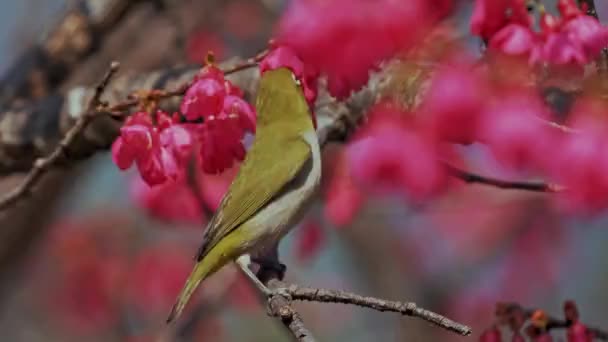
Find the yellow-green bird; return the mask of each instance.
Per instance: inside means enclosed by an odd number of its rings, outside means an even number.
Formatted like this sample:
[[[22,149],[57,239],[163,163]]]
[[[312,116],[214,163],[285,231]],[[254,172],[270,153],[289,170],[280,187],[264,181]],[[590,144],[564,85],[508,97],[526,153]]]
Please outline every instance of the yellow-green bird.
[[[321,160],[320,149],[311,114],[299,83],[288,68],[280,68],[264,72],[261,78],[256,102],[257,120],[255,138],[237,175],[224,196],[218,209],[208,225],[197,258],[197,262],[166,321],[171,322],[181,314],[190,297],[201,282],[229,262],[245,254],[255,254],[272,247],[299,221],[319,184],[321,175]]]

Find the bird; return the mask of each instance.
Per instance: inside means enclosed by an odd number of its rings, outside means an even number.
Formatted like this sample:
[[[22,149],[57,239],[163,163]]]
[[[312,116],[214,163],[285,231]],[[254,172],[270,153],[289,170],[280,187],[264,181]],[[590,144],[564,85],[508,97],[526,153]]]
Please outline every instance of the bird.
[[[279,242],[303,217],[319,186],[321,175],[321,151],[315,128],[313,115],[305,98],[301,84],[289,68],[281,67],[265,71],[261,76],[255,104],[257,116],[255,137],[235,177],[221,201],[218,209],[208,223],[196,258],[196,262],[167,319],[168,324],[180,316],[189,300],[201,282],[229,263],[244,255],[263,255],[275,247]]]

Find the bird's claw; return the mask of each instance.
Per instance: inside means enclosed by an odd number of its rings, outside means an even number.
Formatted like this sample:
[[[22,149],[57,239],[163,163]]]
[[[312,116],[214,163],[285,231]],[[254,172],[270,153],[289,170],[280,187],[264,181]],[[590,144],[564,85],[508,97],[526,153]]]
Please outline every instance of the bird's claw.
[[[251,260],[260,266],[259,272],[270,272],[276,275],[279,280],[283,280],[287,269],[287,266],[275,259],[261,258],[252,258]]]

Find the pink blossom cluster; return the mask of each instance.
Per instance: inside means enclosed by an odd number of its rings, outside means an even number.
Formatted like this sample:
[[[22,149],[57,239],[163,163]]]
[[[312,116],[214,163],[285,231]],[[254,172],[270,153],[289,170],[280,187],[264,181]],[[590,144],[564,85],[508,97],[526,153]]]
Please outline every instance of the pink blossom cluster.
[[[532,18],[527,12],[525,0],[476,0],[473,15],[471,19],[471,31],[486,41],[490,50],[514,56],[522,56],[528,59],[531,64],[546,63],[561,66],[583,66],[594,60],[608,43],[608,29],[600,24],[597,19],[586,15],[577,5],[574,0],[558,0],[558,9],[561,17],[556,17],[541,10],[540,25],[540,32],[534,31]]]
[[[213,211],[218,207],[221,199],[238,171],[238,164],[236,166],[226,170],[220,174],[209,174],[201,170],[196,170],[188,177],[193,177],[196,182],[195,186],[199,189],[193,188],[192,180],[183,178],[176,181],[171,181],[155,186],[151,186],[135,176],[131,183],[130,195],[136,205],[153,218],[168,223],[172,223],[172,228],[177,224],[185,224],[184,228],[196,228],[205,223],[207,218],[203,208]]]
[[[211,65],[203,68],[185,94],[180,109],[185,121],[177,113],[171,116],[161,110],[154,113],[138,112],[127,119],[120,131],[120,135],[112,146],[112,156],[115,163],[122,170],[128,169],[135,163],[143,180],[149,185],[158,185],[170,181],[177,181],[185,176],[187,165],[193,157],[206,173],[218,173],[233,166],[235,162],[244,159],[245,149],[242,142],[245,133],[255,131],[256,114],[252,106],[243,99],[243,92],[224,77],[223,71]]]
[[[569,300],[564,303],[563,309],[564,313],[564,319],[559,321],[555,318],[551,318],[542,310],[535,310],[531,312],[526,312],[522,307],[515,303],[497,303],[496,308],[496,324],[482,332],[479,338],[479,342],[501,342],[505,341],[522,342],[526,341],[524,334],[530,341],[539,342],[552,342],[554,339],[551,332],[558,329],[566,329],[566,342],[590,342],[594,340],[595,336],[595,332],[580,321],[578,308],[574,301]],[[507,339],[503,338],[504,335],[500,328],[502,326],[507,327],[511,336]]]
[[[583,97],[576,101],[567,120],[559,123],[555,122],[553,113],[535,88],[497,81],[483,69],[464,63],[445,63],[437,69],[419,106],[412,111],[405,110],[395,103],[385,102],[378,104],[369,111],[366,122],[347,147],[339,176],[330,175],[330,182],[327,187],[327,214],[336,224],[344,224],[351,220],[364,201],[365,194],[390,193],[405,194],[409,200],[426,199],[443,191],[449,184],[443,160],[459,164],[463,161],[462,148],[455,149],[456,145],[482,144],[488,147],[494,157],[505,170],[524,175],[543,176],[547,181],[562,186],[557,203],[570,212],[593,211],[608,208],[608,163],[604,152],[608,143],[608,107],[600,102]]]
[[[256,113],[252,106],[244,100],[242,90],[225,78],[223,72],[213,65],[207,65],[195,76],[194,81],[184,95],[180,108],[181,116],[177,113],[170,116],[161,110],[155,113],[137,112],[126,120],[117,139],[112,146],[112,157],[117,166],[124,171],[135,163],[144,182],[134,180],[131,193],[138,205],[155,217],[164,221],[199,224],[205,220],[201,204],[212,210],[216,208],[238,169],[238,162],[243,160],[246,152],[243,142],[245,133],[255,133]],[[317,96],[317,73],[306,67],[290,47],[276,45],[259,63],[261,73],[281,67],[288,67],[302,86],[305,97],[312,108]],[[204,203],[200,203],[188,177],[195,177]],[[197,161],[193,170],[188,170],[193,160]],[[317,123],[313,112],[312,119]]]
[[[151,236],[135,233],[133,222],[120,215],[104,213],[93,217],[74,219],[64,218],[52,227],[49,241],[41,246],[45,253],[40,261],[40,271],[30,273],[28,304],[52,323],[54,327],[87,339],[119,330],[123,331],[126,324],[137,324],[138,329],[125,331],[129,338],[147,334],[152,336],[141,341],[151,341],[158,333],[158,323],[164,319],[167,311],[173,303],[192,267],[189,240],[162,237],[163,242]],[[230,301],[236,308],[246,308],[257,304],[257,298],[245,280],[240,291],[230,290]],[[236,287],[236,279],[232,276],[224,276],[223,287]],[[216,298],[212,290],[200,293],[207,298]],[[193,323],[196,329],[206,325],[206,320]],[[215,333],[222,327],[214,327]]]
[[[277,43],[293,48],[307,66],[326,75],[328,79],[328,89],[333,96],[344,98],[367,83],[370,71],[375,70],[383,60],[392,57],[397,53],[411,47],[432,24],[452,7],[452,0],[433,1],[419,0],[398,1],[388,0],[340,0],[336,1],[298,0],[293,2],[281,19],[277,36]]]

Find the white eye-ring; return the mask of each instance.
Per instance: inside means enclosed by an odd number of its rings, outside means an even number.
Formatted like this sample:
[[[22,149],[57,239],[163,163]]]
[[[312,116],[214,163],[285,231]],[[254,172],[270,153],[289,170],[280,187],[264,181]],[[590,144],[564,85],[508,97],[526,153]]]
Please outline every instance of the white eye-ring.
[[[291,75],[295,83],[299,86],[301,86],[301,81],[297,79],[294,73],[291,73]]]

